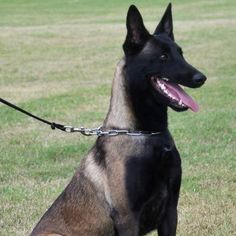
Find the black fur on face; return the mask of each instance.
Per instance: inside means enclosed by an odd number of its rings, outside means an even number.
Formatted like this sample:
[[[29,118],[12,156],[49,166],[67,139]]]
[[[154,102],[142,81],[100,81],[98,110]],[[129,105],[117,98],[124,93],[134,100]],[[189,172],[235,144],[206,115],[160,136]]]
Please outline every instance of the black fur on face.
[[[181,47],[174,41],[173,26],[172,19],[171,4],[169,4],[164,14],[153,35],[149,34],[143,23],[142,17],[137,8],[132,5],[129,9],[127,16],[127,34],[126,39],[123,45],[126,60],[127,88],[131,97],[137,116],[154,116],[164,114],[168,106],[177,111],[183,111],[191,107],[192,110],[197,109],[194,103],[178,85],[179,84],[185,86],[194,88],[199,87],[205,82],[206,78],[203,74],[185,61]],[[174,94],[179,98],[178,99],[170,97]],[[187,105],[182,102],[181,97],[182,99],[187,101]],[[180,98],[176,95],[180,94]]]

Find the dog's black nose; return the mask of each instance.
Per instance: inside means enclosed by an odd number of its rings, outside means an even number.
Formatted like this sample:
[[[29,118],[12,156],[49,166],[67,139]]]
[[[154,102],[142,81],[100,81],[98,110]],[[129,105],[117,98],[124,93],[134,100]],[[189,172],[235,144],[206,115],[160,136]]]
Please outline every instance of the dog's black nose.
[[[206,76],[201,73],[198,73],[194,75],[192,81],[193,79],[193,83],[197,86],[201,86],[206,80],[207,79]]]

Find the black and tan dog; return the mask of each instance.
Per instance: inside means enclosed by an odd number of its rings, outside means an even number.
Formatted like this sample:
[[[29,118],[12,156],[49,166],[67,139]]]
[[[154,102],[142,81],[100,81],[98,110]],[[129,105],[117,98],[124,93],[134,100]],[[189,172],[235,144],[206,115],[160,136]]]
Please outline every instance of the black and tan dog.
[[[121,135],[115,136],[99,136],[96,143],[89,153],[81,162],[78,170],[69,184],[63,192],[44,215],[33,231],[32,236],[38,235],[95,236],[108,236],[112,235],[133,236],[144,235],[153,230],[157,230],[159,236],[176,236],[177,216],[177,208],[181,178],[181,160],[167,127],[167,110],[168,106],[177,111],[183,111],[189,108],[194,111],[198,111],[198,105],[178,84],[193,88],[200,87],[206,80],[205,76],[185,61],[182,50],[175,42],[172,27],[172,19],[171,7],[170,3],[152,36],[145,28],[141,15],[135,6],[130,6],[127,17],[127,35],[123,46],[125,57],[118,63],[113,85],[109,112],[103,124],[103,130],[121,129],[146,131],[144,135],[136,136]],[[152,132],[161,132],[157,135],[147,135]]]

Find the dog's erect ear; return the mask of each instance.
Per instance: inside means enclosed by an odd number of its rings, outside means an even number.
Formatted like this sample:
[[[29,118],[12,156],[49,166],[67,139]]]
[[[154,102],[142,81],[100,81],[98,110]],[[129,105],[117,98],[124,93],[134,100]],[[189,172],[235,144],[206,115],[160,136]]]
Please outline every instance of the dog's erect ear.
[[[123,45],[123,48],[126,55],[133,55],[139,52],[147,41],[150,36],[149,32],[146,29],[144,25],[142,17],[137,8],[133,5],[131,5],[128,10],[126,23],[127,29],[127,34],[126,39]]]
[[[172,12],[171,7],[171,3],[169,3],[163,16],[154,33],[156,35],[163,33],[165,33],[173,40],[174,40],[173,29]]]

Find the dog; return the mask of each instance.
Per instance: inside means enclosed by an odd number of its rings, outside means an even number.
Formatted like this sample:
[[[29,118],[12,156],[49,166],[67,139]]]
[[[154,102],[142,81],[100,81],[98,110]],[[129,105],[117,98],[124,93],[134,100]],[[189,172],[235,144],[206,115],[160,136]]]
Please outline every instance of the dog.
[[[127,130],[129,135],[124,134],[118,135],[102,135],[98,137],[95,144],[89,152],[82,160],[77,171],[69,184],[44,215],[34,229],[30,236],[50,236],[54,235],[79,236],[103,236],[107,235],[132,236],[144,235],[156,229],[159,236],[175,236],[177,224],[177,207],[181,182],[181,159],[168,128],[167,115],[168,106],[178,112],[189,110],[198,111],[198,105],[179,85],[195,88],[202,86],[206,80],[205,75],[186,62],[181,48],[174,40],[171,5],[169,4],[161,20],[152,35],[148,32],[144,25],[142,17],[137,8],[132,4],[128,10],[126,23],[127,29],[127,35],[123,46],[124,56],[117,66],[113,83],[109,110],[102,127],[102,131],[113,130]]]

